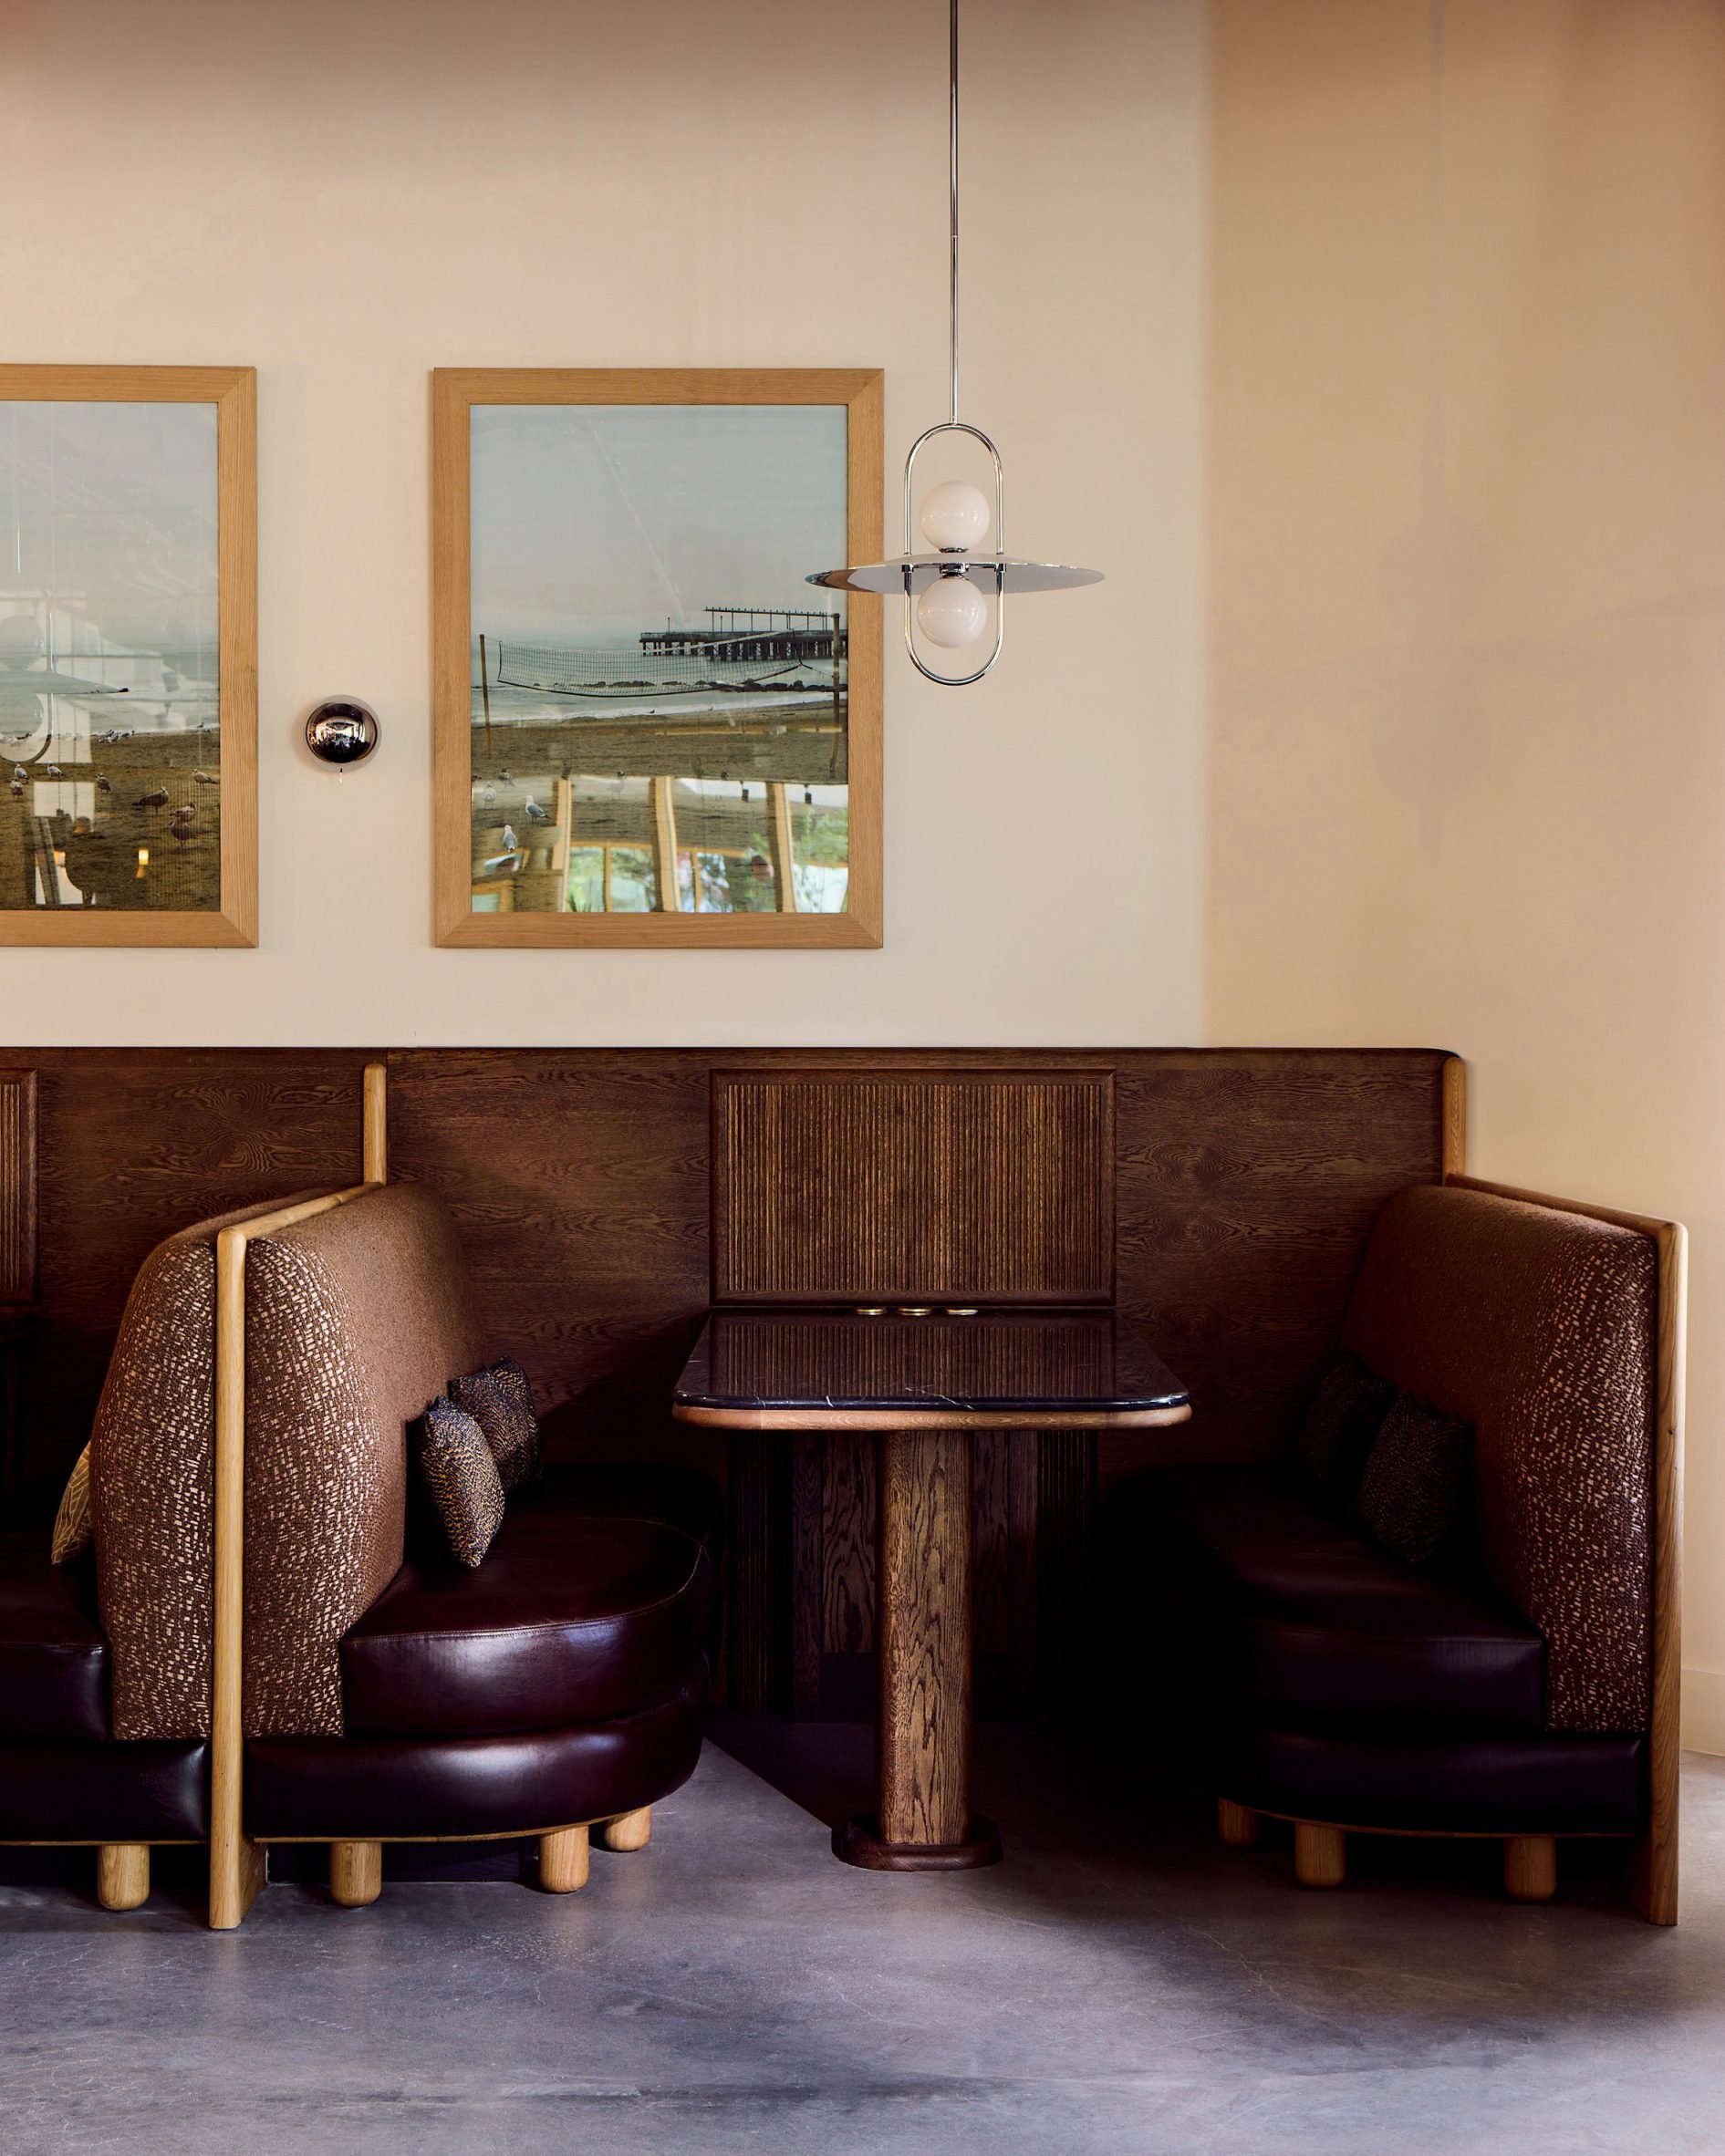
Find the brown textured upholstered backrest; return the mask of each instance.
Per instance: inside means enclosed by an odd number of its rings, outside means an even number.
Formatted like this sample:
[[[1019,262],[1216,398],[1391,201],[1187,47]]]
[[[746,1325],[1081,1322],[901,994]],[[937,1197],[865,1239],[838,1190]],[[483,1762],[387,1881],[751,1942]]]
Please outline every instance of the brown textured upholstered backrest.
[[[448,1208],[423,1185],[387,1187],[250,1244],[246,1281],[246,1539],[244,1622],[244,1726],[247,1736],[339,1734],[342,1725],[338,1643],[399,1570],[404,1545],[407,1426],[447,1384],[488,1360],[465,1265]]]
[[[192,1738],[210,1733],[213,1639],[215,1240],[221,1229],[295,1201],[276,1198],[190,1227],[161,1242],[143,1262],[129,1295],[92,1429],[90,1476],[99,1612],[109,1643],[113,1734],[123,1738]]]
[[[1392,1197],[1377,1219],[1346,1318],[1343,1342],[1377,1372],[1475,1427],[1478,1520],[1481,1555],[1494,1582],[1542,1633],[1547,1644],[1547,1718],[1553,1727],[1578,1731],[1645,1730],[1649,1725],[1652,1657],[1653,1427],[1657,1375],[1657,1251],[1651,1237],[1597,1218],[1471,1190],[1421,1186]]]

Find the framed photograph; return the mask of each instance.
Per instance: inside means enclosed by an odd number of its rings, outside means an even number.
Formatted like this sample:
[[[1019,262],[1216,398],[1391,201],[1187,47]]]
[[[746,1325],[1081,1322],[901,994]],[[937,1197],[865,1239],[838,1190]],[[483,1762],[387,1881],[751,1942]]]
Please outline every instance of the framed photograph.
[[[883,405],[878,370],[438,370],[433,378],[437,938],[444,946],[872,948],[881,941],[881,616],[878,599],[816,589],[809,573],[879,552]]]
[[[0,366],[0,945],[251,946],[256,942],[255,387],[251,368]]]

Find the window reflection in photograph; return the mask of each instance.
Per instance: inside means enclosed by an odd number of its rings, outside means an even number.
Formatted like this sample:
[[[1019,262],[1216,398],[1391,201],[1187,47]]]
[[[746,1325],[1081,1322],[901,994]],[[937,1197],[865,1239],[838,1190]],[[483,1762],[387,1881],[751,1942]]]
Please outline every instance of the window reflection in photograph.
[[[216,406],[211,402],[0,400],[0,911],[46,909],[216,912],[222,902]]]
[[[471,411],[472,903],[474,911],[713,915],[845,912],[848,895],[847,644],[844,602],[808,590],[807,565],[847,543],[847,408],[823,405],[474,405]]]

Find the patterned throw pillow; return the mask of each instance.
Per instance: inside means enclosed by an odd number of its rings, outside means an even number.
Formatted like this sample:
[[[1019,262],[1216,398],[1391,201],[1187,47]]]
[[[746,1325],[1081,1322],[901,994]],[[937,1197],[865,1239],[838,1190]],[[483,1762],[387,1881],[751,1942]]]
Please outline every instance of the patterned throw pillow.
[[[414,1429],[416,1459],[420,1478],[441,1522],[452,1554],[462,1565],[473,1569],[482,1562],[504,1517],[504,1493],[492,1450],[477,1420],[449,1400],[433,1400]]]
[[[1459,1550],[1470,1515],[1473,1432],[1468,1423],[1442,1415],[1432,1406],[1398,1393],[1366,1465],[1356,1505],[1356,1519],[1370,1538],[1388,1554],[1411,1567],[1424,1567]]]
[[[89,1491],[89,1447],[87,1444],[74,1465],[57,1508],[52,1534],[51,1562],[57,1567],[71,1561],[91,1549],[94,1539]]]
[[[1340,1506],[1353,1503],[1363,1470],[1397,1394],[1395,1385],[1373,1373],[1352,1354],[1339,1354],[1324,1375],[1308,1408],[1297,1440],[1296,1452],[1301,1464],[1325,1496]]]
[[[541,1438],[527,1373],[518,1362],[506,1357],[486,1369],[450,1382],[449,1393],[455,1405],[477,1420],[491,1448],[504,1491],[511,1492],[535,1478],[541,1471]]]

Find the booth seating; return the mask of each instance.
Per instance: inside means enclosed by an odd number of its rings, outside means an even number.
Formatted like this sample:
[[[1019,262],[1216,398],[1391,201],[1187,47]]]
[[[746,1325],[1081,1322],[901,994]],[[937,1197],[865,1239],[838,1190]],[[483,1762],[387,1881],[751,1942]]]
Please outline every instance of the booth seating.
[[[533,1504],[513,1505],[485,1560],[473,1571],[437,1553],[428,1535],[408,1552],[409,1427],[450,1381],[490,1362],[451,1216],[429,1187],[370,1183],[223,1225],[215,1239],[214,1582],[209,1596],[209,1534],[161,1534],[164,1511],[210,1519],[209,1455],[163,1442],[151,1398],[176,1383],[179,1311],[139,1283],[126,1323],[149,1353],[118,1356],[109,1393],[139,1387],[125,1419],[100,1425],[94,1449],[102,1622],[112,1643],[116,1731],[135,1740],[207,1736],[211,1742],[212,1924],[237,1924],[262,1881],[269,1840],[329,1841],[334,1896],[350,1905],[376,1898],[384,1840],[537,1836],[542,1884],[565,1891],[584,1881],[589,1826],[616,1848],[646,1841],[651,1806],[693,1771],[716,1611],[712,1548],[717,1496],[699,1479],[602,1469],[566,1471]],[[165,1450],[177,1498],[170,1501],[154,1464]]]
[[[1417,1570],[1385,1553],[1287,1457],[1266,1465],[1165,1469],[1117,1492],[1111,1525],[1117,1578],[1154,1583],[1163,1665],[1181,1692],[1226,1840],[1255,1842],[1262,1814],[1295,1822],[1295,1874],[1308,1886],[1342,1882],[1348,1831],[1501,1838],[1509,1893],[1539,1901],[1554,1890],[1556,1840],[1568,1836],[1623,1836],[1633,1842],[1632,1897],[1651,1922],[1675,1923],[1677,1881],[1678,1493],[1684,1265],[1681,1228],[1460,1180],[1400,1192],[1378,1217],[1346,1314],[1340,1345],[1372,1374],[1472,1429],[1471,1531],[1448,1565]]]
[[[589,1826],[613,1849],[639,1849],[650,1834],[650,1807],[691,1772],[718,1615],[719,1492],[705,1477],[660,1467],[558,1467],[515,1497],[483,1564],[470,1571],[440,1553],[430,1520],[408,1551],[409,1426],[447,1384],[490,1363],[451,1215],[429,1188],[384,1183],[383,1071],[366,1073],[366,1182],[200,1222],[158,1245],[132,1284],[88,1451],[92,1550],[56,1568],[45,1533],[0,1537],[0,1840],[98,1844],[98,1892],[108,1907],[135,1907],[148,1896],[151,1844],[209,1842],[212,1924],[236,1924],[263,1881],[267,1839],[329,1840],[336,1898],[355,1904],[376,1897],[383,1840],[538,1836],[541,1884],[565,1892],[585,1880]],[[564,1436],[554,1413],[543,1432],[554,1456]]]
[[[149,1256],[133,1288],[96,1419],[89,1469],[94,1549],[64,1566],[53,1566],[46,1531],[0,1538],[0,1841],[98,1845],[98,1897],[107,1908],[134,1908],[148,1897],[152,1845],[206,1842],[210,1833],[209,1640],[213,1552],[210,1501],[213,1429],[215,1241],[223,1228],[249,1216],[234,1213],[171,1236]],[[171,1707],[159,1704],[170,1681],[177,1695]]]

